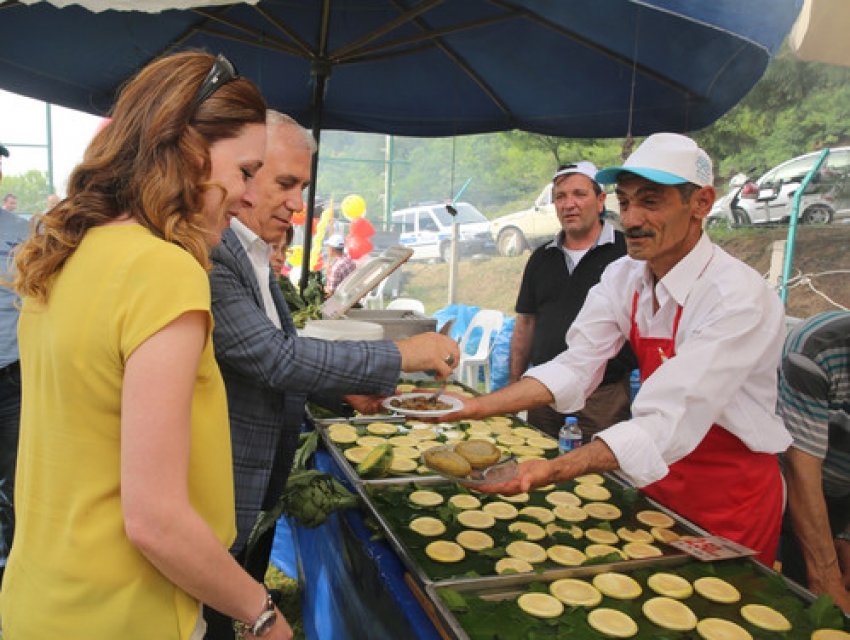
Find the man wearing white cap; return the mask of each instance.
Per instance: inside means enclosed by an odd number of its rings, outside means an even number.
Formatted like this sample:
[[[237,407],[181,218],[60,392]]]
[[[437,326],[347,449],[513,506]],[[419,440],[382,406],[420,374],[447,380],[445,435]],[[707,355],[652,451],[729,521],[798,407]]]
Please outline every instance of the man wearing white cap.
[[[615,183],[629,256],[609,265],[567,335],[568,350],[551,361],[529,370],[523,379],[492,394],[468,400],[460,416],[480,417],[548,404],[563,412],[576,411],[601,378],[605,363],[628,339],[638,359],[643,383],[632,406],[632,418],[604,430],[591,443],[553,460],[525,462],[513,481],[485,486],[487,491],[514,493],[591,472],[621,469],[642,491],[705,529],[757,550],[761,561],[771,566],[776,554],[783,502],[781,481],[776,454],[786,449],[792,440],[775,412],[777,393],[777,367],[785,334],[783,306],[758,273],[711,243],[701,226],[715,199],[711,161],[692,139],[666,132],[648,137],[623,165],[599,171],[597,181]]]
[[[560,166],[553,176],[552,198],[562,229],[552,240],[533,251],[525,267],[515,307],[517,314],[511,342],[510,363],[510,381],[518,381],[529,367],[549,361],[564,350],[567,332],[577,316],[591,288],[597,283],[606,266],[627,253],[624,235],[602,218],[605,206],[605,193],[596,181],[597,167],[591,162],[581,161]],[[600,386],[585,400],[585,406],[576,416],[586,442],[598,431],[630,416],[630,372],[637,365],[627,344],[607,365]],[[529,409],[528,422],[556,437],[567,416],[547,406]]]
[[[326,240],[325,245],[328,249],[329,254],[328,275],[325,289],[328,296],[333,295],[336,289],[345,278],[347,276],[356,270],[356,265],[352,259],[345,253],[345,246],[343,236],[339,234],[333,234]]]

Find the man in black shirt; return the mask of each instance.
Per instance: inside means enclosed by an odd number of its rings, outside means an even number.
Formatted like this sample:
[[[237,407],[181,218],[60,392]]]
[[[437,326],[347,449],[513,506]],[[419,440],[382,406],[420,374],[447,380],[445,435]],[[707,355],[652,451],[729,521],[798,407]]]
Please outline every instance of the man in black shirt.
[[[603,271],[608,264],[626,254],[625,240],[622,234],[601,218],[605,204],[605,194],[595,180],[596,168],[591,162],[583,161],[560,167],[553,177],[553,200],[562,229],[552,241],[536,249],[526,265],[515,308],[517,315],[511,344],[510,382],[518,381],[529,367],[546,362],[565,350],[567,332],[583,305],[589,290],[598,282]],[[630,398],[629,375],[637,363],[627,344],[608,364],[601,384],[587,400],[584,408],[577,416],[585,443],[595,433],[615,423],[630,418]],[[529,410],[528,422],[556,437],[565,417],[547,406]]]

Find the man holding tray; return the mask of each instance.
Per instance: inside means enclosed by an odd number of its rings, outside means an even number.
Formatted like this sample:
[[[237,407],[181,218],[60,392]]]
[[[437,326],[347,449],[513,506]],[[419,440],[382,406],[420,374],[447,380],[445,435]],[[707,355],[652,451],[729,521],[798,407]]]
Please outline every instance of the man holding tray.
[[[601,380],[606,361],[615,355],[628,339],[638,359],[643,383],[632,407],[632,418],[603,430],[591,443],[552,460],[533,460],[521,464],[514,480],[475,488],[510,494],[595,471],[621,470],[649,496],[710,532],[757,550],[761,561],[771,566],[775,558],[783,505],[782,485],[776,454],[785,450],[792,440],[775,412],[777,369],[785,333],[783,306],[758,273],[713,245],[701,227],[715,199],[711,160],[693,140],[677,134],[663,133],[649,136],[622,165],[598,172],[599,183],[615,182],[629,255],[608,266],[567,334],[568,349],[550,361],[529,370],[521,380],[491,394],[467,400],[464,409],[443,419],[476,418],[547,405],[564,414],[578,411]]]

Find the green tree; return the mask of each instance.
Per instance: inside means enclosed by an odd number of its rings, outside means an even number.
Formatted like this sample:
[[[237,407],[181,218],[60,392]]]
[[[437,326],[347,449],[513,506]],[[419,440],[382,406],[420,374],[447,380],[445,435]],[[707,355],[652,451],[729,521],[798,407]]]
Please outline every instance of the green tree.
[[[0,188],[3,196],[8,193],[14,194],[18,200],[18,205],[16,213],[41,213],[46,207],[46,199],[50,192],[46,172],[31,170],[21,175],[4,175]]]

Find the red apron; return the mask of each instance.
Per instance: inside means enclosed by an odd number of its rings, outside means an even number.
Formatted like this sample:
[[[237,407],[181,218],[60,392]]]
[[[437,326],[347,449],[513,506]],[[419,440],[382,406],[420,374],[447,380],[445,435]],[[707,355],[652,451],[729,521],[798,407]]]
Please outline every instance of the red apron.
[[[645,494],[711,533],[722,536],[758,551],[757,559],[768,566],[773,566],[779,539],[783,500],[783,491],[777,456],[773,454],[753,452],[741,440],[719,425],[714,424],[694,451],[670,466],[668,476],[641,489]],[[633,297],[630,342],[639,364],[641,381],[645,380],[666,360],[675,355],[675,339],[682,312],[681,306],[677,309],[671,338],[641,337],[636,322],[638,292]]]

